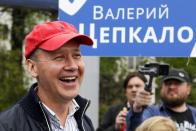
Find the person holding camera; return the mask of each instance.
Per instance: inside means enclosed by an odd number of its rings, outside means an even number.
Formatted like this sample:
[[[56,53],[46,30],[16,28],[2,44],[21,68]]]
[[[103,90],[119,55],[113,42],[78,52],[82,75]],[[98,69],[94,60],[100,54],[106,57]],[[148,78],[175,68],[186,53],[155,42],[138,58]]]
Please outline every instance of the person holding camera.
[[[135,99],[136,95],[139,90],[143,90],[147,81],[146,77],[143,75],[139,73],[135,72],[128,75],[125,80],[123,85],[125,93],[126,98],[127,100],[123,103],[111,106],[106,113],[102,122],[98,128],[97,131],[122,131],[126,130],[126,124],[125,126],[126,121],[126,117],[127,111],[132,105]]]
[[[188,75],[184,70],[176,69],[171,69],[168,75],[164,76],[162,79],[160,95],[161,96],[162,104],[158,106],[155,105],[151,106],[147,106],[151,98],[151,93],[144,90],[139,92],[138,93],[134,104],[132,110],[130,110],[127,116],[127,119],[128,127],[127,131],[134,131],[138,125],[147,119],[153,116],[164,116],[169,117],[174,120],[177,126],[177,130],[180,131],[191,131],[196,130],[196,108],[193,107],[187,104],[186,101],[191,91],[191,81]]]

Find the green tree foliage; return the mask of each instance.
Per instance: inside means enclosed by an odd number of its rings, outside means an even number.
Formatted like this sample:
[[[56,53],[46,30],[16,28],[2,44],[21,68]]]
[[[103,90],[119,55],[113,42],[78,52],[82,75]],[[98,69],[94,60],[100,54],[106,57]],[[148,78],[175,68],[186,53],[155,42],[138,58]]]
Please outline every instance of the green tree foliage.
[[[25,94],[26,90],[24,89],[23,76],[23,72],[21,72],[21,68],[17,63],[20,59],[18,55],[17,56],[18,52],[12,51],[6,51],[2,49],[0,49],[0,82],[0,103],[0,111],[1,111],[6,108],[13,104],[20,98]]]
[[[11,39],[9,43],[11,45],[11,49],[9,50],[5,48],[7,46],[4,46],[0,45],[0,111],[1,111],[10,106],[20,99],[26,92],[28,87],[27,88],[28,82],[28,78],[26,78],[25,73],[23,67],[23,62],[22,51],[24,39],[26,35],[36,24],[55,19],[57,18],[57,12],[51,12],[47,11],[35,10],[23,8],[7,8],[3,7],[5,8],[0,8],[0,13],[4,13],[7,12],[12,16],[11,18],[12,28],[10,29],[7,28],[6,24],[1,24],[0,27],[0,34],[4,34],[0,37],[0,40],[6,40],[7,37],[10,33]],[[8,39],[7,39],[8,42],[10,40]]]
[[[119,96],[122,91],[121,92],[122,88],[120,84],[119,86],[119,82],[116,82],[114,79],[115,72],[117,71],[117,67],[116,60],[120,59],[119,58],[111,57],[112,58],[103,57],[102,59],[101,57],[101,61],[100,70],[101,70],[100,75],[100,90],[101,94],[100,98],[100,102],[103,103],[105,102],[107,104],[115,103],[116,101],[115,97],[116,98],[119,99]]]
[[[100,105],[99,120],[102,120],[102,118],[104,114],[107,110],[110,105],[117,103],[120,101],[123,101],[124,92],[122,86],[121,82],[116,82],[114,78],[114,76],[117,70],[117,65],[116,61],[120,59],[121,58],[113,57],[101,57],[100,60],[100,95]]]
[[[8,27],[6,25],[0,24],[0,39],[3,40],[7,39],[8,38],[7,33],[8,35]]]

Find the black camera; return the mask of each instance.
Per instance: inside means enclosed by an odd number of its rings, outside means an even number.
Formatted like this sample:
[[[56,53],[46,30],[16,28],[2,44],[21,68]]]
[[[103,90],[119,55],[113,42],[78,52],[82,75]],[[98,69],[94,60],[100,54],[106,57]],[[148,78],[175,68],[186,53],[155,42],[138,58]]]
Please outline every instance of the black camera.
[[[169,65],[168,64],[156,63],[148,63],[146,64],[142,67],[139,68],[139,72],[142,74],[147,75],[157,76],[164,75],[168,75],[169,71]]]
[[[145,75],[149,75],[150,77],[148,85],[145,86],[145,90],[151,92],[152,90],[152,83],[153,77],[156,77],[162,75],[168,75],[169,71],[169,66],[170,65],[161,63],[155,62],[153,63],[148,63],[141,67],[140,67],[138,72]]]

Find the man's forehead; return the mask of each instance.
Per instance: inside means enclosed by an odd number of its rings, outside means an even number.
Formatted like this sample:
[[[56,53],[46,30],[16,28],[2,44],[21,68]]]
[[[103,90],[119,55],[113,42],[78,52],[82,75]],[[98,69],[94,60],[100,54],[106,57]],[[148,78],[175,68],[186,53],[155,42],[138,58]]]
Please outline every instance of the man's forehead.
[[[63,47],[61,48],[60,48],[54,51],[44,51],[45,53],[50,55],[63,54],[71,52],[80,52],[80,48],[79,47],[75,47],[69,48]]]
[[[71,45],[65,44],[65,45],[54,51],[51,52],[56,53],[64,53],[70,51],[80,51],[80,45],[74,44],[76,45]]]

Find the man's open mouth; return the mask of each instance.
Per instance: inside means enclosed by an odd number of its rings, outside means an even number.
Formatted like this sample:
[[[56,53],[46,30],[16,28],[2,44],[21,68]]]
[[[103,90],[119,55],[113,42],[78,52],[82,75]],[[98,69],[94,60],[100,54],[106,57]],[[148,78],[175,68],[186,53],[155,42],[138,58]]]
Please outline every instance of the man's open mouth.
[[[61,77],[60,79],[61,81],[70,83],[71,82],[75,82],[77,78],[76,76],[67,76],[65,77]]]

